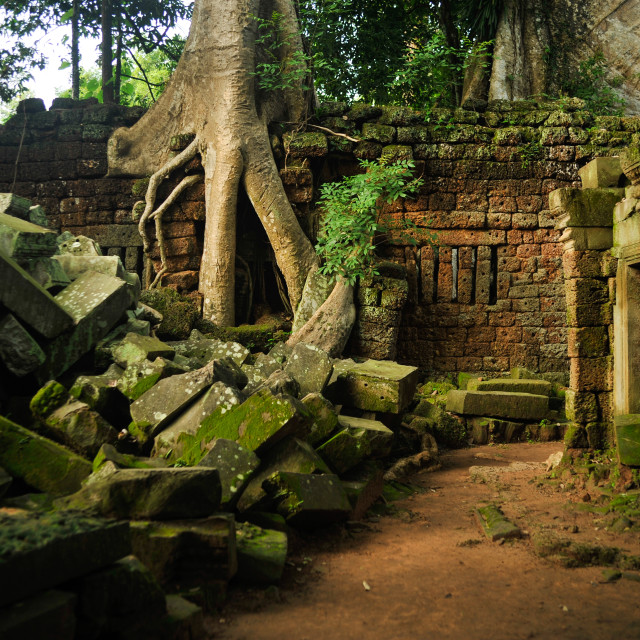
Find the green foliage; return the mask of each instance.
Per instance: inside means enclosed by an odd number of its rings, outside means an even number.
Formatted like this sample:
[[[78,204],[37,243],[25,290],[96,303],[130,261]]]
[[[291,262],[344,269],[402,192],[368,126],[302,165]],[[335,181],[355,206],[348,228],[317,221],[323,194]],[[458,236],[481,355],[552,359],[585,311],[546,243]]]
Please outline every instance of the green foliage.
[[[477,60],[485,67],[490,63],[489,53],[492,42],[473,43],[466,37],[462,38],[458,47],[448,46],[444,34],[438,32],[420,46],[412,45],[407,48],[402,64],[388,86],[391,99],[397,104],[409,104],[415,108],[428,111],[435,107],[456,107],[454,85],[461,85],[466,69]]]
[[[597,51],[593,56],[581,62],[578,71],[571,76],[566,87],[567,92],[570,96],[584,99],[588,110],[595,114],[606,115],[622,115],[625,104],[624,100],[617,95],[615,87],[621,85],[621,77],[611,78],[610,70],[606,59],[602,51]]]
[[[167,56],[163,49],[157,49],[148,54],[138,51],[134,51],[122,60],[122,67],[120,89],[120,104],[131,106],[140,106],[149,107],[163,91],[177,63],[172,57]],[[80,98],[94,97],[102,101],[101,71],[96,65],[89,68],[81,68],[80,77]],[[71,97],[71,88],[57,92],[60,97]]]
[[[538,141],[531,141],[524,144],[519,145],[518,150],[518,154],[521,160],[521,166],[525,168],[529,167],[532,161],[538,160],[542,157],[543,147]]]
[[[390,203],[414,194],[422,182],[421,178],[414,178],[413,173],[413,161],[405,160],[389,165],[383,163],[363,160],[360,165],[364,173],[346,177],[340,182],[326,183],[321,188],[320,206],[323,211],[316,250],[323,262],[320,271],[336,280],[343,279],[353,285],[357,278],[376,274],[374,237],[387,231],[388,227],[380,219],[381,207],[384,202]],[[405,226],[411,225],[405,220]]]
[[[283,27],[283,15],[274,11],[269,19],[253,16],[257,23],[258,29],[258,36],[255,43],[260,46],[266,60],[256,63],[256,71],[252,74],[257,78],[258,86],[265,91],[286,90],[301,86],[305,90],[310,88],[304,81],[310,79],[312,70],[324,69],[328,66],[319,52],[312,55],[295,48],[295,41],[301,33],[287,34]],[[287,56],[286,51],[292,51]]]

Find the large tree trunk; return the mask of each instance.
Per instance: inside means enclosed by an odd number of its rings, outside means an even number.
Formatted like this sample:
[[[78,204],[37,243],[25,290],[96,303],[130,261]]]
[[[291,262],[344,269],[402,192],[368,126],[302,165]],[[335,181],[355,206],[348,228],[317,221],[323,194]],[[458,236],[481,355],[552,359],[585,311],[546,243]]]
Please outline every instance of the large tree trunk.
[[[79,42],[79,11],[80,5],[79,0],[73,0],[72,32],[71,43],[71,57],[72,79],[72,98],[78,100],[80,96],[80,65]]]
[[[269,123],[276,119],[295,121],[305,116],[307,100],[301,86],[283,91],[265,93],[257,88],[254,75],[258,53],[256,46],[257,23],[255,17],[270,18],[274,10],[283,15],[282,24],[288,46],[280,48],[279,55],[284,59],[301,46],[297,19],[292,0],[196,0],[190,32],[183,55],[166,90],[141,120],[133,128],[116,130],[109,141],[109,175],[151,175],[170,160],[169,144],[172,137],[181,134],[194,134],[205,172],[206,227],[200,279],[204,316],[223,326],[234,323],[235,218],[238,186],[242,184],[268,235],[287,286],[292,308],[297,309],[307,276],[317,268],[318,260],[313,247],[301,228],[284,191],[272,153],[268,130]]]

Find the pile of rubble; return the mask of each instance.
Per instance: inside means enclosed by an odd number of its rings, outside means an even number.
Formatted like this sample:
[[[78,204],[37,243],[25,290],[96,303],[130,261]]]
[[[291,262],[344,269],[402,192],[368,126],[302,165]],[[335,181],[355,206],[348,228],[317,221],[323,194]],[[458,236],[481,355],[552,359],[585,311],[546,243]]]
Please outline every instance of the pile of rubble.
[[[23,397],[35,383],[26,413],[19,399],[3,396],[0,420],[0,530],[0,636],[42,637],[41,628],[56,629],[56,638],[129,636],[172,637],[177,628],[196,635],[202,611],[220,601],[231,579],[264,584],[278,581],[285,565],[289,527],[307,529],[361,517],[383,491],[383,460],[392,451],[403,413],[412,400],[418,380],[417,368],[384,361],[333,360],[315,346],[278,344],[268,353],[252,354],[240,344],[212,339],[194,329],[187,340],[164,342],[153,335],[162,315],[138,302],[139,279],[124,270],[118,256],[104,256],[92,240],[49,231],[41,209],[14,195],[0,195],[1,355],[7,386]],[[38,580],[21,578],[33,574],[37,566]],[[432,455],[437,450],[432,438],[428,441]],[[126,597],[134,584],[139,595]]]

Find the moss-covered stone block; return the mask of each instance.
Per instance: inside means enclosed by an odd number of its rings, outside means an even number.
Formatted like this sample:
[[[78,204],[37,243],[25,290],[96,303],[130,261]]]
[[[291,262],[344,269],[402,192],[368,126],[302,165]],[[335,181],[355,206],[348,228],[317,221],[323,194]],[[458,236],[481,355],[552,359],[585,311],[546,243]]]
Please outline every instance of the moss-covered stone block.
[[[237,503],[237,510],[243,512],[261,510],[266,510],[271,506],[262,485],[265,480],[276,472],[283,471],[295,473],[332,473],[326,463],[313,449],[308,443],[296,438],[288,438],[278,443],[263,456],[262,464],[260,468],[252,478]]]
[[[133,552],[164,588],[185,590],[195,587],[210,587],[225,584],[237,573],[237,552],[234,516],[227,514],[222,514],[203,519],[197,519],[184,521],[158,522],[140,521],[131,523],[131,541]]]
[[[69,398],[69,394],[64,386],[54,380],[47,383],[35,394],[30,402],[30,409],[33,415],[36,419],[43,420],[55,410],[65,404]]]
[[[309,432],[305,439],[308,442],[313,446],[317,446],[329,437],[339,426],[338,416],[332,403],[319,393],[310,393],[302,398],[302,402],[310,412],[313,422]]]
[[[101,446],[92,463],[92,472],[96,473],[108,462],[112,462],[119,468],[145,469],[152,468],[165,468],[168,466],[166,461],[162,459],[137,456],[117,451],[113,445],[105,444]]]
[[[515,392],[489,391],[484,392],[476,391],[453,390],[448,392],[446,409],[451,412],[466,415],[488,416],[511,419],[540,420],[547,414],[549,406],[549,396]]]
[[[380,107],[365,103],[354,103],[347,113],[348,118],[355,121],[363,121],[378,118],[382,115],[382,108]]]
[[[109,565],[130,553],[131,549],[128,523],[116,523],[72,513],[44,513],[15,510],[0,512],[0,607],[21,600],[30,595],[58,585]]]
[[[584,425],[573,423],[565,430],[564,441],[565,446],[570,449],[579,449],[588,447],[588,441],[586,431]]]
[[[186,433],[180,438],[183,443],[183,454],[181,460],[188,465],[198,464],[208,450],[208,445],[217,437],[235,441],[243,447],[260,455],[263,451],[289,435],[303,435],[308,431],[313,417],[303,404],[294,398],[282,395],[277,396],[267,389],[262,389],[251,396],[242,404],[232,408],[220,407],[203,421],[195,436]]]
[[[252,479],[260,464],[260,460],[255,453],[230,440],[219,438],[214,441],[213,445],[198,464],[200,466],[213,468],[218,471],[222,490],[221,509],[230,510],[237,500],[243,493],[247,485]]]
[[[55,495],[63,495],[72,493],[80,488],[82,482],[91,472],[91,464],[65,447],[24,428],[0,416],[0,464],[13,478],[19,478],[38,490]]]
[[[318,132],[289,132],[284,134],[283,141],[285,149],[293,158],[314,157],[324,157],[328,152],[328,145],[326,136],[322,133]]]
[[[379,143],[371,141],[359,141],[354,150],[354,156],[359,159],[368,160],[374,160],[380,157],[382,152],[382,145]]]
[[[380,124],[395,126],[409,126],[424,123],[425,114],[407,107],[396,106],[392,105],[384,105],[381,107],[382,113],[379,119]]]
[[[595,393],[584,391],[577,391],[573,389],[567,389],[565,395],[565,412],[567,419],[573,422],[584,424],[596,421],[598,418],[598,408],[597,397]]]
[[[509,521],[504,515],[498,506],[494,505],[486,505],[488,506],[478,507],[475,511],[480,526],[487,537],[492,541],[507,539],[520,538],[522,535],[521,529]]]
[[[340,415],[338,419],[343,429],[319,447],[318,452],[322,457],[338,474],[342,474],[368,458],[379,458],[389,454],[391,447],[394,433],[379,421]]]
[[[286,560],[288,545],[288,539],[287,534],[281,531],[266,529],[247,523],[236,523],[236,538],[238,562],[238,571],[235,579],[246,584],[276,584],[282,576]]]
[[[163,340],[179,340],[188,338],[190,333],[199,317],[199,311],[193,299],[181,295],[173,289],[166,287],[162,287],[144,291],[140,297],[140,301],[162,313],[163,320],[156,330],[157,337]]]
[[[615,188],[599,189],[588,189],[565,188],[555,190],[549,194],[549,205],[551,210],[559,210],[563,212],[562,217],[556,222],[556,227],[563,229],[569,227],[605,227],[613,225],[613,210],[616,203],[624,197],[624,189]]]
[[[334,365],[334,373],[326,392],[327,397],[336,403],[354,407],[368,411],[376,411],[400,414],[411,402],[417,384],[418,376],[417,368],[388,361],[374,360],[368,360],[363,363],[357,363],[350,361],[343,361]]]
[[[396,133],[395,128],[391,126],[367,122],[365,122],[362,127],[362,139],[369,140],[388,145],[394,142]]]
[[[393,163],[405,160],[413,160],[413,147],[406,145],[387,145],[382,147],[381,158],[384,162]]]
[[[291,526],[305,528],[313,528],[325,526],[331,523],[347,519],[351,511],[351,507],[346,494],[338,477],[330,474],[320,475],[315,475],[285,472],[278,472],[264,481],[264,488],[277,504],[277,510]]]
[[[160,358],[173,359],[175,353],[175,349],[154,336],[145,336],[134,333],[127,333],[123,339],[112,351],[116,363],[125,369],[131,364],[147,360],[151,361]]]
[[[72,495],[58,500],[56,504],[61,508],[75,510],[86,510],[111,518],[135,520],[145,519],[160,520],[207,517],[220,508],[221,490],[219,475],[214,468],[131,468],[119,469],[109,462],[79,491]]]
[[[479,380],[478,378],[470,378],[467,383],[466,389],[470,391],[497,391],[514,392],[550,396],[552,387],[550,382],[543,380],[511,379],[512,378],[502,379]]]
[[[640,466],[640,415],[634,414],[626,414],[628,415],[616,416],[614,419],[614,424],[616,436],[616,443],[618,454],[619,463],[630,466]]]

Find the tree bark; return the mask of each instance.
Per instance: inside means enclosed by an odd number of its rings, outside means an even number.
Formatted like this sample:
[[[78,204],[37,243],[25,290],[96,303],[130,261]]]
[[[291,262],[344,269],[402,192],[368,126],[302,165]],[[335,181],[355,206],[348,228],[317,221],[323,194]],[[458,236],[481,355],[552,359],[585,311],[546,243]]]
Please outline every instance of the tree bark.
[[[114,103],[113,72],[112,67],[113,63],[112,40],[112,0],[102,0],[101,5],[101,27],[102,31],[101,52],[101,70],[102,84],[103,104]]]
[[[301,84],[283,90],[264,92],[255,81],[257,23],[255,17],[268,18],[277,10],[282,16],[283,40],[286,44],[277,54],[284,60],[302,46],[293,0],[196,0],[190,32],[182,57],[166,90],[140,121],[130,129],[118,129],[109,140],[109,175],[151,175],[170,160],[169,142],[177,134],[194,134],[205,168],[206,225],[199,288],[204,300],[203,311],[205,317],[223,325],[233,324],[235,221],[238,185],[242,184],[266,231],[287,286],[292,309],[297,309],[308,274],[317,268],[318,259],[313,247],[301,228],[284,191],[272,153],[268,126],[273,120],[299,121],[306,116],[309,103]]]
[[[79,42],[79,0],[73,0],[73,11],[72,22],[71,51],[72,86],[72,98],[78,100],[80,96],[80,65]]]

